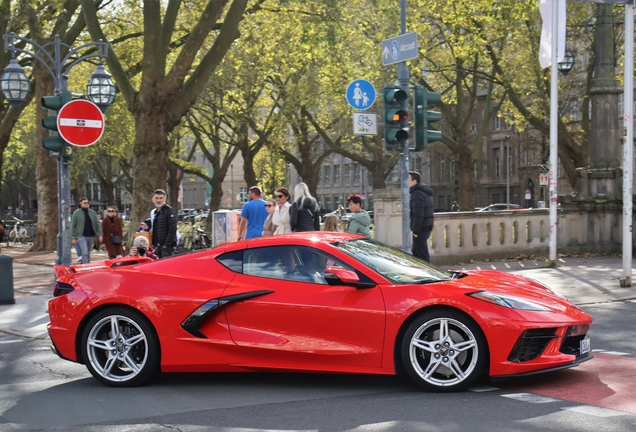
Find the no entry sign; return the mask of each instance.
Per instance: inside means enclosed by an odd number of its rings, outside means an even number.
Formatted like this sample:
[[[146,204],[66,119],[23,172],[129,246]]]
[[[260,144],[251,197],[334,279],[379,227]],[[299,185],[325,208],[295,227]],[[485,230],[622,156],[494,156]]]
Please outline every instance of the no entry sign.
[[[102,134],[104,129],[104,120],[103,115],[99,108],[93,103],[87,100],[78,99],[69,102],[62,107],[58,113],[57,120],[58,132],[63,139],[70,144],[78,146],[89,146],[98,141]]]

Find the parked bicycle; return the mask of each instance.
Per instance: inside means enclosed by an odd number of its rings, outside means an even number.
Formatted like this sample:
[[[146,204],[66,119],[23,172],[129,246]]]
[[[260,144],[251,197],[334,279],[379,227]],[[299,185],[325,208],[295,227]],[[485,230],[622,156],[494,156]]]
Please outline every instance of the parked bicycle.
[[[193,221],[189,221],[188,225],[190,225],[190,231],[182,230],[183,242],[183,246],[178,248],[177,252],[182,251],[198,250],[202,249],[209,248],[211,244],[210,238],[203,229],[199,227],[194,225]]]
[[[15,216],[11,217],[16,221],[12,229],[9,233],[9,242],[25,244],[28,238],[28,232],[26,228],[22,225],[24,221],[17,218]]]

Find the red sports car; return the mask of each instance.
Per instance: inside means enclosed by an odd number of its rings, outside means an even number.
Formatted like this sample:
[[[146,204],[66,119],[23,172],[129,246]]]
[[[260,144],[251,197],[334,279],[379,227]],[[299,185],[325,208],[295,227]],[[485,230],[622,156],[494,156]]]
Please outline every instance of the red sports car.
[[[427,390],[448,391],[463,389],[482,378],[520,375],[571,367],[591,358],[588,330],[592,319],[582,310],[548,288],[530,279],[493,271],[447,272],[386,244],[349,234],[317,232],[268,237],[221,245],[213,249],[154,261],[142,257],[124,258],[94,265],[55,267],[58,277],[53,298],[49,302],[50,323],[47,327],[56,353],[64,359],[85,364],[94,378],[110,386],[131,386],[145,384],[160,372],[291,371],[384,374],[403,372]]]

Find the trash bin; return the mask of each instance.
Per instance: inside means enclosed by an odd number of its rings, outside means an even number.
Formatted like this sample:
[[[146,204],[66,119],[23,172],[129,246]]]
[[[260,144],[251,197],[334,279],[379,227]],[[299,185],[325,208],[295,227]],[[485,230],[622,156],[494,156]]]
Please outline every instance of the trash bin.
[[[0,255],[0,304],[15,304],[14,293],[13,275],[12,262],[13,258],[10,256]]]

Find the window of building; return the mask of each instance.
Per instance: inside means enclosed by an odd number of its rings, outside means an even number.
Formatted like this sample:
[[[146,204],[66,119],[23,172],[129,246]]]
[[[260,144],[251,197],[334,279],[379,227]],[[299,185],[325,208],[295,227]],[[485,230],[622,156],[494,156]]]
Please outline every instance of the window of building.
[[[400,164],[396,163],[390,173],[389,176],[388,180],[391,181],[397,181],[399,178],[399,165]]]
[[[624,114],[624,94],[622,93],[618,95],[618,116],[622,118]]]
[[[496,178],[500,178],[501,177],[501,173],[500,158],[499,149],[493,149],[494,151],[494,156],[493,160],[494,164],[494,173]]]
[[[572,121],[580,121],[581,119],[581,113],[580,113],[578,101],[570,101],[569,108],[570,113],[572,117]]]
[[[455,161],[451,161],[450,166],[450,180],[455,180],[456,178],[456,173],[457,165]]]
[[[501,130],[501,118],[499,117],[495,117],[494,125],[494,129],[497,130]]]
[[[327,196],[324,196],[323,203],[324,201],[324,207],[325,209],[330,211],[334,209],[331,206],[331,197]]]
[[[345,164],[344,173],[344,180],[346,183],[350,182],[350,171],[351,169],[350,164]]]
[[[353,165],[353,177],[354,183],[360,182],[361,174],[361,173],[360,165],[357,163],[354,164]]]
[[[248,192],[247,187],[240,187],[239,194],[239,202],[242,204],[248,202]]]
[[[478,165],[476,160],[474,163],[474,167],[473,178],[476,179],[477,179],[478,175]]]
[[[442,158],[440,162],[439,180],[442,181],[446,180],[445,179],[445,159]]]
[[[331,181],[331,167],[329,166],[324,166],[323,169],[323,179],[324,183],[329,184]]]
[[[470,132],[477,132],[477,123],[472,123],[474,124],[470,124],[469,129]]]
[[[340,165],[334,165],[334,171],[333,175],[334,179],[334,182],[337,183],[340,181]]]

